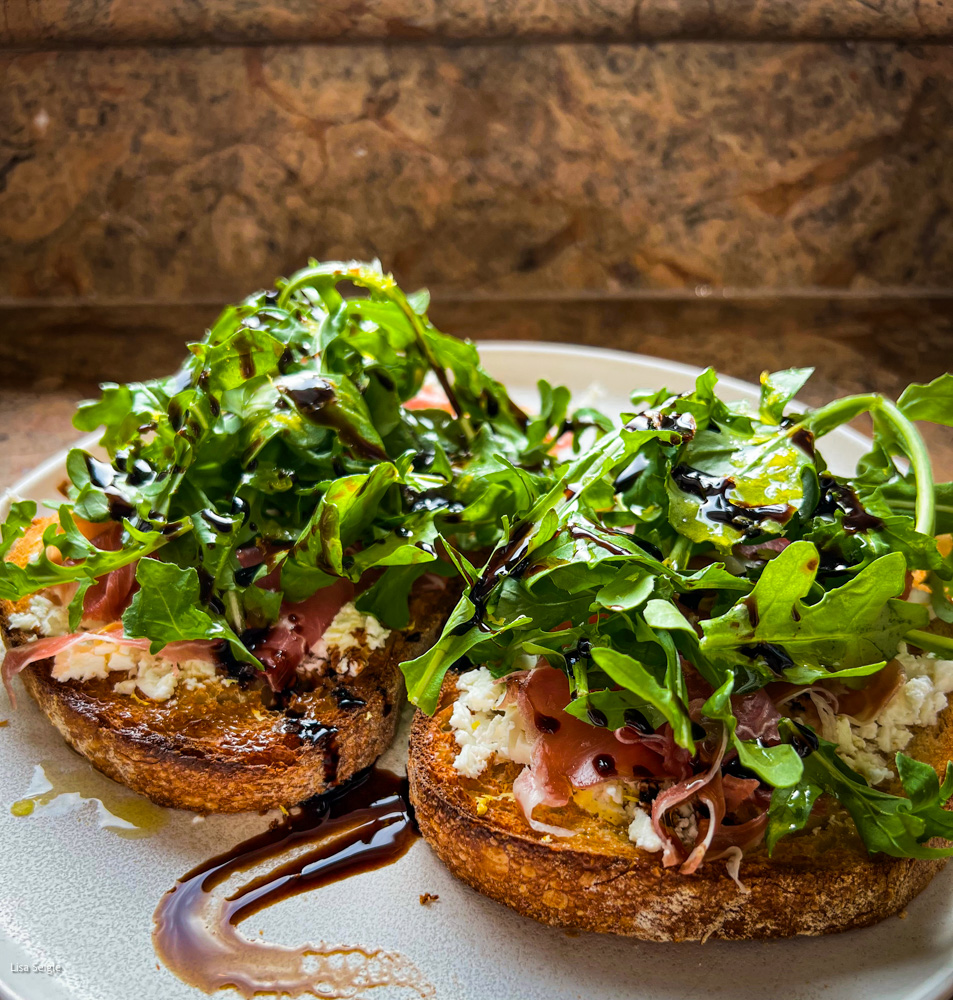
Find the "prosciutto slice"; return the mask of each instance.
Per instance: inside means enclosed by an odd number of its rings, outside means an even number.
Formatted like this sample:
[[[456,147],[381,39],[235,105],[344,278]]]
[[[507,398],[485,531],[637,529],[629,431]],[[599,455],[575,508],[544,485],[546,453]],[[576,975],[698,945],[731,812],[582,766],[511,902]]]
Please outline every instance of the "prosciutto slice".
[[[279,620],[254,648],[254,653],[266,669],[266,679],[275,692],[283,690],[294,676],[297,668],[324,633],[342,606],[354,597],[354,585],[343,577],[331,585],[321,589],[305,601],[297,603],[283,602]]]
[[[118,625],[98,631],[84,631],[61,636],[43,638],[6,651],[0,672],[12,706],[16,707],[15,693],[12,687],[12,678],[32,663],[51,658],[82,642],[101,641],[112,642],[119,645],[149,650],[151,639],[126,637]],[[215,660],[213,652],[214,643],[206,640],[172,642],[163,648],[158,655],[176,664],[188,660],[203,660],[211,662]]]
[[[131,563],[105,575],[94,583],[85,594],[83,604],[83,620],[90,623],[112,622],[118,620],[129,605],[138,586],[135,576],[136,572],[136,563]]]
[[[753,800],[760,786],[760,782],[755,778],[750,779],[740,778],[732,775],[722,774],[722,785],[725,803],[726,815],[730,815],[739,809],[741,805],[749,801]]]
[[[682,873],[689,874],[698,869],[725,814],[725,806],[721,772],[721,766],[727,742],[727,733],[723,732],[721,742],[708,770],[661,791],[654,800],[651,815],[654,829],[663,845],[663,866],[668,867],[680,864]],[[662,820],[669,811],[691,800],[696,796],[707,806],[709,817],[706,831],[700,842],[696,844],[687,859],[680,844],[662,825]]]
[[[101,576],[86,592],[83,603],[83,620],[88,623],[109,623],[117,621],[128,606],[138,585],[135,578],[136,566],[134,562]],[[109,525],[104,531],[99,525],[86,523],[84,532],[98,549],[105,551],[118,551],[121,547],[122,526],[118,523]],[[97,534],[92,533],[94,529],[100,529]],[[70,585],[74,593],[76,585]]]
[[[731,700],[732,710],[737,720],[736,732],[739,739],[747,741],[761,739],[766,745],[775,745],[781,742],[778,726],[781,716],[766,689],[762,688],[744,695],[732,696]]]
[[[664,736],[633,740],[628,730],[624,741],[611,730],[592,726],[566,713],[563,709],[571,699],[568,680],[564,672],[543,664],[530,671],[511,676],[510,681],[516,688],[517,703],[527,731],[534,735],[531,764],[514,781],[514,795],[531,827],[541,832],[568,835],[571,831],[538,823],[531,814],[538,804],[560,807],[568,803],[574,789],[585,789],[610,779],[626,780],[671,777],[665,761],[673,762]]]

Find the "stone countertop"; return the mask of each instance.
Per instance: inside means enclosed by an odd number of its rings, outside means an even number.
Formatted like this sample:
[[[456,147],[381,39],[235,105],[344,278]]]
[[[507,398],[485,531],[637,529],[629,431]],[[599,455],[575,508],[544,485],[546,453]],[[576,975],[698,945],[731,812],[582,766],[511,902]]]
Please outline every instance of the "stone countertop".
[[[126,0],[0,0],[0,45],[20,47],[233,44],[387,41],[401,43],[441,40],[459,43],[477,40],[586,40],[649,41],[665,39],[800,40],[882,39],[920,41],[949,39],[953,34],[953,7],[944,0],[725,0],[543,0],[530,4],[512,0],[384,0],[371,4],[357,0],[324,0],[320,3],[304,3],[299,0],[220,0],[212,4],[197,4],[189,0],[171,0],[163,4],[147,4]]]

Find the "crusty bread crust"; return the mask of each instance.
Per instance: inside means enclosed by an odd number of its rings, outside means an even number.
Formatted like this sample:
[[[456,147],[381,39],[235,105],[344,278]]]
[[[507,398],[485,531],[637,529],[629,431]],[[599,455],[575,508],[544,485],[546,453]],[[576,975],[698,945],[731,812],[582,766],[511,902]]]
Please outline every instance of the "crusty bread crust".
[[[51,676],[51,659],[29,665],[20,675],[26,689],[69,744],[105,774],[159,804],[202,812],[232,812],[289,806],[324,791],[373,763],[393,739],[404,697],[403,677],[398,665],[427,648],[442,623],[454,594],[420,594],[411,601],[411,628],[392,634],[384,647],[371,653],[364,669],[356,678],[327,677],[315,690],[276,699],[259,679],[242,687],[221,675],[189,691],[180,686],[172,698],[162,703],[114,692],[113,684],[126,676],[117,672],[102,680],[60,682]],[[46,521],[35,522],[9,555],[21,564],[39,546]],[[31,637],[7,626],[9,613],[25,608],[27,601],[0,604],[0,630],[8,646],[20,645]]]
[[[920,861],[868,855],[848,819],[837,818],[816,832],[793,835],[781,841],[770,859],[762,848],[746,852],[741,869],[742,892],[727,872],[724,861],[707,862],[691,877],[661,866],[661,854],[646,852],[629,843],[625,832],[571,804],[562,810],[536,809],[535,819],[576,830],[572,837],[544,836],[529,828],[512,796],[512,783],[521,768],[508,762],[491,765],[477,780],[462,777],[452,767],[458,748],[448,722],[456,677],[450,676],[445,683],[441,709],[431,718],[417,712],[412,729],[409,760],[410,793],[422,834],[453,874],[477,890],[523,914],[550,925],[664,941],[761,938],[823,934],[869,925],[901,911],[943,867],[943,860]],[[953,755],[953,709],[947,707],[936,729],[918,732],[907,752],[941,770]]]

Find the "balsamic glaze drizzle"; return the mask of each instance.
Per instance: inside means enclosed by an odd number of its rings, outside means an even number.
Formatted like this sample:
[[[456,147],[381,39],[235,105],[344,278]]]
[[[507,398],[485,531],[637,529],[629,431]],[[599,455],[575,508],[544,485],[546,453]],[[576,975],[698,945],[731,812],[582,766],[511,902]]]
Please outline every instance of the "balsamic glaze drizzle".
[[[332,987],[323,997],[351,996],[354,986],[368,987],[367,975],[377,976],[376,985],[410,986],[422,997],[433,993],[415,968],[396,954],[308,944],[295,949],[243,937],[234,928],[253,914],[288,897],[392,864],[405,854],[418,836],[409,802],[407,780],[381,769],[368,769],[343,786],[295,807],[287,817],[266,831],[192,869],[163,897],[155,911],[153,941],[158,956],[183,981],[209,993],[230,986],[248,998],[259,992],[309,993],[319,985]],[[229,879],[267,864],[266,872],[250,879],[226,896],[212,893]],[[348,962],[336,961],[344,954]]]
[[[831,516],[837,511],[843,512],[843,529],[849,533],[866,532],[870,530],[878,531],[884,529],[884,521],[868,512],[853,489],[845,484],[838,483],[834,477],[823,472],[819,477],[822,490],[822,496],[814,512],[814,516]]]
[[[726,524],[748,535],[758,534],[760,522],[770,520],[784,525],[796,510],[791,504],[774,504],[758,506],[750,506],[736,503],[728,499],[727,494],[735,485],[734,478],[711,476],[684,464],[675,467],[670,474],[679,489],[702,500],[700,511],[702,515],[712,522]]]

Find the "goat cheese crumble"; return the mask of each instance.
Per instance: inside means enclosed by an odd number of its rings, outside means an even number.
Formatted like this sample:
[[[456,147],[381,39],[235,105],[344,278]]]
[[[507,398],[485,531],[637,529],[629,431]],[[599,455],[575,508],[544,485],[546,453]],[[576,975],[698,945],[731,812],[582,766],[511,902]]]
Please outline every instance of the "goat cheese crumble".
[[[658,852],[663,850],[664,844],[658,836],[652,821],[650,813],[640,806],[636,801],[626,802],[626,812],[630,821],[627,829],[628,839],[638,847],[649,852]]]
[[[494,678],[486,667],[480,667],[460,675],[456,686],[461,695],[454,704],[449,722],[460,750],[454,761],[454,769],[465,777],[478,778],[494,756],[526,765],[531,761],[531,743],[526,734],[516,704],[500,707],[506,693],[505,681]]]
[[[330,623],[322,636],[309,652],[298,668],[301,672],[324,674],[330,665],[338,675],[356,677],[366,665],[366,657],[348,656],[354,650],[372,652],[384,647],[392,631],[383,626],[375,616],[362,614],[351,601],[342,606]]]
[[[936,659],[932,654],[913,656],[903,645],[896,657],[903,671],[904,681],[872,722],[860,725],[844,714],[834,716],[834,731],[831,738],[837,743],[837,754],[851,767],[866,778],[871,785],[880,785],[896,775],[888,762],[896,753],[905,749],[913,736],[910,727],[936,726],[939,713],[947,706],[948,696],[953,690],[953,661]]]
[[[152,700],[161,702],[170,699],[180,683],[190,690],[216,676],[215,663],[199,660],[190,660],[177,664],[136,647],[124,646],[91,637],[89,641],[79,642],[55,655],[51,675],[59,681],[105,679],[112,673],[128,672],[127,678],[114,684],[113,688],[117,693],[130,695],[137,691]]]
[[[33,632],[43,637],[66,635],[69,630],[68,607],[57,603],[42,594],[35,594],[28,599],[26,610],[9,614],[7,619],[8,627],[26,632]]]

